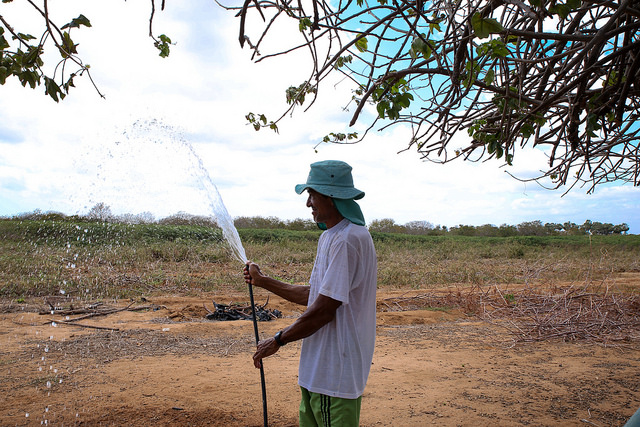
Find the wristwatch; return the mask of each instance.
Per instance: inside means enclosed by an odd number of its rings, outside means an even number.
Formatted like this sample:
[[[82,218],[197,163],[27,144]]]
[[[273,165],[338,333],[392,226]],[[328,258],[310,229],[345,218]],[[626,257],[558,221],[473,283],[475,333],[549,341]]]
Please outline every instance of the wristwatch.
[[[283,331],[281,330],[275,334],[274,339],[279,346],[283,346],[287,343],[283,342],[281,337]]]

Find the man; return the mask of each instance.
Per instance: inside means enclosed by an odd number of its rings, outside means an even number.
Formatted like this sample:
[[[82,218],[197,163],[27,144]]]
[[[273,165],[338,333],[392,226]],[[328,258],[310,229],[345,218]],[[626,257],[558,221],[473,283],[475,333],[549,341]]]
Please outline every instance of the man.
[[[358,426],[361,400],[372,362],[375,341],[377,264],[374,246],[359,205],[354,201],[364,197],[364,192],[354,188],[350,165],[340,161],[322,161],[313,163],[306,183],[297,185],[295,189],[297,193],[308,192],[307,206],[311,208],[314,220],[324,232],[320,236],[316,258],[308,286],[291,285],[263,275],[256,264],[249,262],[245,268],[245,281],[268,290],[290,301],[307,306],[306,310],[294,323],[280,331],[273,337],[259,342],[253,358],[255,366],[259,369],[262,359],[277,352],[281,346],[303,338],[299,367],[299,383],[302,395],[299,414],[301,426]]]

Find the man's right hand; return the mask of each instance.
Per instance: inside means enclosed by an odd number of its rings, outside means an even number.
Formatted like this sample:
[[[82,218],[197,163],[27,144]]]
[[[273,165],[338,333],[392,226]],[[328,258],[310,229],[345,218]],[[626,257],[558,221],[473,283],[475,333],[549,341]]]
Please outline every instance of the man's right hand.
[[[245,282],[250,285],[260,286],[255,279],[262,275],[259,266],[251,261],[248,261],[243,270],[244,274]]]

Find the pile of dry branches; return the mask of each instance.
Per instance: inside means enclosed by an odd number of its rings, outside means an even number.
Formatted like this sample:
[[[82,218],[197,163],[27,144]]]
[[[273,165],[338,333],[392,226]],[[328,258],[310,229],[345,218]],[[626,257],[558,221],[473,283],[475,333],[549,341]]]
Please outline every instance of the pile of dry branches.
[[[515,342],[530,342],[557,339],[565,341],[590,341],[607,344],[636,340],[640,339],[640,300],[637,295],[612,291],[608,286],[601,289],[592,286],[576,287],[557,287],[548,289],[525,287],[521,289],[505,291],[495,286],[485,289],[478,287],[440,293],[429,293],[411,297],[386,299],[383,303],[388,310],[399,311],[430,307],[441,307],[460,308],[485,320],[505,328],[512,334]]]
[[[604,344],[640,339],[640,302],[636,295],[613,292],[607,287],[602,291],[581,288],[569,287],[553,289],[543,293],[540,289],[526,288],[516,294],[504,294],[497,290],[495,298],[483,300],[481,317],[504,326],[516,337],[516,341],[525,342],[538,341],[555,338],[572,341],[577,340],[590,340]]]
[[[205,309],[210,313],[205,316],[208,320],[218,320],[222,321],[241,320],[252,320],[253,312],[251,305],[241,304],[236,303],[227,305],[223,304],[217,304],[214,300],[213,302],[215,309],[214,311],[209,310],[205,305]],[[266,309],[268,302],[268,298],[264,305],[256,306],[256,319],[259,321],[270,321],[282,317],[282,313],[276,309]]]

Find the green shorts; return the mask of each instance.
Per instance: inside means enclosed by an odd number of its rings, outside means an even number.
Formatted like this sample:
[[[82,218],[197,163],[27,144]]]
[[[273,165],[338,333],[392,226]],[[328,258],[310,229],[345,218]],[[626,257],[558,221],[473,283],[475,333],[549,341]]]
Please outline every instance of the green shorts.
[[[307,389],[301,387],[302,394],[299,413],[299,417],[300,427],[358,427],[362,396],[356,399],[349,399],[334,397],[308,391]]]

